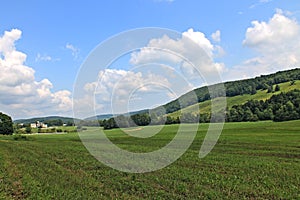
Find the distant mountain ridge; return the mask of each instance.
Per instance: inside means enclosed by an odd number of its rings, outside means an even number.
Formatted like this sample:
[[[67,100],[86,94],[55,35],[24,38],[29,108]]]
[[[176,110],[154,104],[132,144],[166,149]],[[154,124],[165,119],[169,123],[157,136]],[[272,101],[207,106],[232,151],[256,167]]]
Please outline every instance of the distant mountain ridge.
[[[46,117],[38,117],[26,119],[22,119],[14,120],[14,123],[20,124],[21,123],[26,124],[35,123],[37,121],[44,122],[56,120],[60,120],[64,123],[68,123],[71,122],[73,123],[75,121],[81,121],[81,119],[76,119],[69,117],[53,116],[50,116]]]
[[[98,115],[90,117],[83,119],[85,121],[102,120],[112,118],[112,117],[120,115],[128,116],[136,114],[144,113],[149,112],[149,109],[142,109],[144,110],[134,111],[124,114],[108,114]]]

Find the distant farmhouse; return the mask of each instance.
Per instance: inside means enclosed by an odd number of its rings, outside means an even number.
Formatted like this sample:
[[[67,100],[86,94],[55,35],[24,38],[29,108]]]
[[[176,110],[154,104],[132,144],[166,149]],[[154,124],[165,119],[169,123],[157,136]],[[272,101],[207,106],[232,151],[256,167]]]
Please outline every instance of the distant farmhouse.
[[[31,123],[30,126],[32,128],[48,128],[48,125],[43,123],[43,122],[36,121],[35,123]]]

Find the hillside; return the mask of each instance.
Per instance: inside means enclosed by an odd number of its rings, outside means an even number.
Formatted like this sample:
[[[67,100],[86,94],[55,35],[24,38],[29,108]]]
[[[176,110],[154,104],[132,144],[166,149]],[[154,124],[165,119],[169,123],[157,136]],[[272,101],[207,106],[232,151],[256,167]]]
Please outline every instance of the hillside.
[[[281,93],[282,92],[288,92],[296,89],[300,89],[300,80],[297,80],[292,86],[290,82],[286,82],[278,84],[281,90],[277,91],[269,92],[269,94],[267,89],[263,90],[262,89],[256,92],[258,93],[254,94],[249,94],[239,95],[231,97],[227,97],[227,105],[228,109],[232,108],[235,105],[241,105],[251,100],[265,100],[270,99],[273,95],[277,95]],[[200,102],[184,108],[182,109],[168,114],[168,116],[173,117],[178,117],[182,114],[185,113],[189,113],[194,114],[199,113],[203,114],[205,113],[209,113],[211,109],[211,101],[209,100],[205,100],[207,101]],[[273,85],[274,89],[275,85]]]
[[[225,93],[221,91],[213,91],[212,98],[208,90],[208,86],[198,88],[183,95],[179,98],[171,102],[151,110],[151,118],[147,112],[141,112],[131,115],[134,125],[128,118],[128,116],[119,116],[117,119],[111,118],[107,120],[102,120],[100,124],[104,126],[105,130],[118,127],[143,126],[150,124],[174,124],[182,122],[210,122],[211,103],[211,99],[217,100],[226,96],[227,100],[227,106],[223,113],[219,113],[220,116],[226,113],[226,121],[250,121],[267,120],[282,121],[300,119],[300,68],[290,70],[282,71],[268,75],[262,75],[258,77],[249,79],[228,82],[224,83]],[[212,121],[219,122],[222,118],[218,117]],[[194,95],[198,96],[195,101]]]
[[[228,103],[240,104],[252,98],[251,95],[257,95],[258,98],[260,94],[262,99],[266,99],[272,96],[274,89],[275,85],[284,83],[287,85],[283,86],[287,92],[289,89],[300,89],[299,85],[295,85],[291,88],[288,86],[291,85],[287,82],[300,80],[300,68],[284,71],[280,71],[276,73],[267,75],[263,75],[254,78],[234,81],[227,82],[223,83],[226,90],[226,95]],[[162,106],[165,108],[167,114],[175,112],[188,107],[211,99],[209,92],[207,87],[202,87],[194,90],[183,95],[177,99],[170,102]],[[190,96],[196,93],[199,102],[194,102]],[[264,94],[264,89],[265,91],[272,90],[271,94],[267,95]],[[234,99],[230,103],[230,97],[237,97]],[[178,103],[180,98],[181,105]],[[159,107],[155,109],[159,111]],[[220,96],[224,96],[223,94],[219,95]]]
[[[101,114],[103,115],[98,115],[89,117],[84,119],[84,121],[89,121],[102,120],[111,118],[115,115],[113,114]],[[149,109],[147,109],[143,110],[135,111],[124,114],[122,114],[126,116],[130,115],[134,115],[136,114],[149,112]]]

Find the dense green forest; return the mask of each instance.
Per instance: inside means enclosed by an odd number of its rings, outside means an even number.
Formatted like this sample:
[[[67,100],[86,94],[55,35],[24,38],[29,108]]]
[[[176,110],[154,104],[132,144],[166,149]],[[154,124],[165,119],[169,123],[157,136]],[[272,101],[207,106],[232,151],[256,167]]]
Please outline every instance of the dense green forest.
[[[139,126],[165,124],[187,123],[202,122],[217,122],[221,120],[216,116],[212,119],[210,113],[181,113],[178,117],[173,117],[167,114],[169,114],[195,104],[223,96],[230,97],[241,95],[254,95],[259,91],[265,90],[268,93],[278,92],[265,100],[248,100],[245,104],[238,103],[229,108],[221,114],[226,115],[226,121],[230,122],[251,121],[265,120],[282,121],[300,119],[300,110],[299,106],[300,102],[300,90],[296,89],[287,93],[281,92],[279,84],[289,82],[290,87],[294,85],[296,80],[300,80],[300,69],[292,69],[294,70],[283,71],[268,75],[264,75],[255,78],[229,82],[224,83],[226,94],[215,90],[212,98],[207,87],[202,87],[194,90],[167,104],[151,110],[151,117],[148,112],[144,113],[139,113],[129,116],[125,116],[121,115],[113,118],[89,122],[96,126],[100,124],[102,126],[106,129],[121,127]],[[195,93],[198,99],[192,98]],[[166,113],[160,111],[165,109]]]
[[[0,134],[9,135],[11,135],[13,132],[13,125],[12,118],[9,116],[1,112],[0,113]]]
[[[227,120],[232,122],[247,121],[270,120],[279,121],[283,121],[300,119],[300,90],[293,90],[286,93],[281,93],[277,95],[273,95],[269,100],[263,101],[251,100],[246,103],[242,105],[236,105],[231,108],[227,114]]]

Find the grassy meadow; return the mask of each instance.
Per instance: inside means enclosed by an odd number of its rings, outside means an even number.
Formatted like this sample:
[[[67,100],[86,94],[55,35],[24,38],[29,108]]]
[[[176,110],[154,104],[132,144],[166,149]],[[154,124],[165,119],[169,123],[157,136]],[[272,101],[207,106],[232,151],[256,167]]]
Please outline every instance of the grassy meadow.
[[[219,141],[211,153],[203,159],[199,159],[198,154],[209,124],[200,124],[197,136],[193,143],[186,153],[174,163],[163,169],[153,172],[138,174],[120,172],[104,165],[91,156],[81,142],[77,133],[72,133],[57,135],[27,135],[16,140],[15,136],[0,136],[0,199],[300,199],[300,120],[276,123],[269,121],[262,122],[226,123]],[[173,138],[179,125],[170,125],[163,128],[159,134],[147,139],[137,139],[124,134],[119,129],[109,130],[105,132],[113,142],[123,148],[135,151],[152,151],[165,145]],[[154,127],[143,127],[148,130]]]

